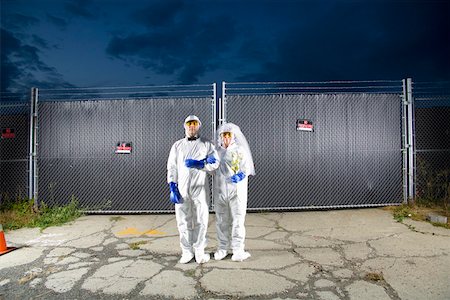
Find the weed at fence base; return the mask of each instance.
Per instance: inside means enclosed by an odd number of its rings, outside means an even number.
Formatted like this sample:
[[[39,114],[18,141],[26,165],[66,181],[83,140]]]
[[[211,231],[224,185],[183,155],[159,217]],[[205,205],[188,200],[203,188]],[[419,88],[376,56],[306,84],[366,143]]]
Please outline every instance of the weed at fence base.
[[[82,215],[82,213],[79,209],[77,200],[73,197],[67,205],[62,206],[48,207],[45,203],[41,202],[41,206],[37,211],[35,208],[33,199],[22,198],[12,202],[5,203],[5,205],[0,206],[0,224],[3,224],[4,230],[13,230],[25,227],[40,227],[42,230],[51,226],[58,226],[76,219]]]
[[[395,220],[399,222],[403,222],[407,218],[417,221],[424,221],[428,223],[427,217],[430,213],[433,213],[445,216],[449,219],[450,215],[450,210],[448,207],[433,205],[429,202],[424,205],[422,201],[418,201],[414,204],[404,204],[399,206],[393,207],[388,207],[385,209],[392,211],[393,216]],[[447,220],[447,224],[429,222],[432,225],[446,228],[450,230],[450,224]]]

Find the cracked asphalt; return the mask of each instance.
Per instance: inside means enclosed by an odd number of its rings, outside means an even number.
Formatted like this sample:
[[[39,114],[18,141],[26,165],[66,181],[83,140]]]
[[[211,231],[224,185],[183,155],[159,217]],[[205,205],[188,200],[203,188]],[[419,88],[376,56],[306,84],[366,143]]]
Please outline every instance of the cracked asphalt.
[[[82,217],[70,224],[44,229],[23,229],[6,232],[7,245],[20,248],[0,257],[0,299],[372,299],[450,299],[450,230],[433,226],[427,223],[408,220],[398,224],[389,212],[378,208],[318,211],[249,213],[246,220],[247,237],[246,248],[253,256],[244,262],[231,262],[230,255],[220,262],[213,260],[200,266],[193,261],[185,265],[177,264],[180,253],[176,223],[174,214],[146,215],[91,215]],[[209,241],[207,251],[213,253],[217,245],[215,231],[215,215],[211,213],[208,234]]]

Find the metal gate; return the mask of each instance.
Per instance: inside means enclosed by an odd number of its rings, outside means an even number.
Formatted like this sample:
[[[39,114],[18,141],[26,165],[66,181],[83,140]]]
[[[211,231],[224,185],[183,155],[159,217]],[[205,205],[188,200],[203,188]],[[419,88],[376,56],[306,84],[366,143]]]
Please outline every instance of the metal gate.
[[[216,85],[124,87],[96,89],[42,90],[33,89],[31,102],[33,109],[30,120],[29,187],[29,193],[49,205],[63,205],[75,198],[86,212],[162,212],[173,211],[173,207],[169,202],[166,180],[166,163],[171,144],[184,136],[183,121],[188,114],[197,114],[204,123],[200,134],[213,141],[216,124],[226,121],[237,123],[248,138],[254,157],[257,175],[250,178],[248,210],[306,209],[396,205],[414,196],[414,119],[411,79],[400,81],[341,82],[321,83],[223,83],[221,99],[216,103]],[[32,136],[38,127],[38,139]],[[123,146],[129,150],[118,151]]]
[[[168,189],[166,181],[166,164],[170,148],[175,141],[184,137],[183,121],[188,114],[196,114],[202,121],[201,135],[212,140],[215,127],[215,85],[209,85],[118,88],[114,90],[40,90],[38,105],[39,124],[38,145],[38,186],[39,200],[51,205],[64,205],[74,197],[83,209],[89,212],[160,212],[173,211],[173,207],[168,199]]]
[[[377,206],[403,203],[406,179],[404,169],[406,157],[403,153],[406,129],[402,120],[402,104],[404,100],[401,81],[384,82],[365,82],[301,83],[222,83],[222,121],[233,122],[240,126],[248,140],[254,157],[256,176],[250,177],[248,206],[249,210],[272,209],[338,208],[345,207]]]

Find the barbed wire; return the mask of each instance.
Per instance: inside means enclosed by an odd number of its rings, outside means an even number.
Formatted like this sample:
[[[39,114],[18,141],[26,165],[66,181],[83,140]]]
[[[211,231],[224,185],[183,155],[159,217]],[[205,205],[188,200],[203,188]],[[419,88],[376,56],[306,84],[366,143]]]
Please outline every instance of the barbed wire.
[[[106,86],[94,87],[83,87],[72,88],[50,89],[40,89],[38,90],[46,92],[49,91],[54,91],[83,90],[89,90],[93,89],[98,90],[122,89],[128,89],[149,88],[168,88],[189,87],[204,87],[208,86],[212,87],[212,84],[195,84],[191,85],[163,85],[153,86],[149,85],[139,86],[112,86],[104,87]]]
[[[389,83],[397,83],[401,84],[403,82],[400,80],[368,80],[364,81],[318,81],[314,82],[314,81],[303,82],[299,81],[300,82],[224,82],[228,85],[236,85],[255,84],[340,84],[344,83],[348,84],[361,83],[384,83],[382,82]]]

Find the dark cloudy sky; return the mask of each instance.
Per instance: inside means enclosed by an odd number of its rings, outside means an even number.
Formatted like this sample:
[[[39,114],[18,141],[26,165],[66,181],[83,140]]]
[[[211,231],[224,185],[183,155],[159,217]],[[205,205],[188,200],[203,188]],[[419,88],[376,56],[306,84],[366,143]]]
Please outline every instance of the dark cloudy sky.
[[[291,1],[283,0],[234,1],[218,0],[201,1],[156,0],[1,0],[1,91],[27,91],[32,86],[47,88],[209,83],[225,81],[318,81],[341,80],[398,80],[408,77],[423,81],[435,81],[450,80],[450,1],[426,0],[308,0]]]

